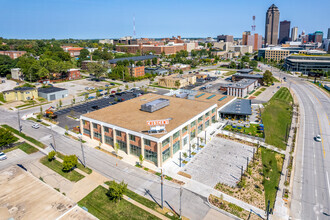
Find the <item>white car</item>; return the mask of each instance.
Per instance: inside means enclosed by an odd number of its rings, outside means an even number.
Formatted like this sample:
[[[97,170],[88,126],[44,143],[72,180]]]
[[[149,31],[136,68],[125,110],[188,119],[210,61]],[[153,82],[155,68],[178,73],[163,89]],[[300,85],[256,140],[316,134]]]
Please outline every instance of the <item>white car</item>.
[[[36,129],[40,128],[40,125],[36,123],[37,124],[33,124],[32,127],[32,128]]]
[[[322,136],[318,135],[315,137],[315,141],[320,142],[322,141],[321,137]]]
[[[4,160],[8,158],[7,157],[5,153],[1,152],[0,153],[0,160]]]

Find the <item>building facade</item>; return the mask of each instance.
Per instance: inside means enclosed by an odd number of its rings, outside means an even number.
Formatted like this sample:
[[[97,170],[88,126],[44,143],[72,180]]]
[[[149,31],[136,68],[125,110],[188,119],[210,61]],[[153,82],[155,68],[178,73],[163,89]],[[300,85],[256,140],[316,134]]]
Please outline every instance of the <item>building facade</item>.
[[[280,23],[279,43],[280,44],[285,43],[285,42],[290,40],[290,26],[291,22],[286,20],[282,21]]]
[[[279,23],[279,19],[280,13],[278,7],[273,4],[274,5],[271,5],[267,11],[266,16],[265,35],[265,44],[268,45],[277,45],[278,41],[278,35]]]
[[[22,73],[20,68],[12,68],[11,71],[11,75],[12,79],[21,80],[25,79],[24,78],[23,73]]]
[[[70,80],[74,80],[79,79],[81,78],[81,74],[79,69],[70,69],[67,71],[68,75],[67,78]]]
[[[298,39],[298,27],[293,27],[291,30],[291,40],[293,41],[297,41]]]
[[[249,31],[245,31],[244,33],[243,31],[242,38],[242,45],[249,45],[247,44],[248,40],[248,36],[252,35],[251,34],[251,32]]]
[[[285,59],[285,63],[284,64],[287,70],[290,71],[303,72],[301,73],[307,74],[311,71],[313,70],[317,70],[330,71],[330,56],[321,56],[311,55],[313,56],[305,55],[300,56],[298,55],[291,55]]]
[[[247,38],[247,45],[252,46],[253,51],[258,51],[260,47],[261,49],[262,47],[262,36],[257,34],[256,32],[254,35],[248,35]]]
[[[3,91],[3,94],[4,100],[9,102],[12,101],[24,101],[33,100],[37,98],[38,98],[38,92],[36,88],[32,87],[19,87],[12,90],[9,90]]]
[[[141,97],[133,99],[80,116],[80,126],[83,137],[89,139],[94,140],[96,144],[101,143],[112,147],[117,144],[121,152],[130,155],[134,155],[137,162],[141,154],[147,161],[154,164],[158,167],[160,167],[181,150],[189,148],[189,146],[198,142],[197,137],[203,133],[210,125],[218,120],[218,111],[225,105],[219,105],[215,99],[214,102],[204,102],[195,100],[191,100],[153,94],[146,94]],[[169,103],[159,109],[150,112],[143,108],[143,106],[154,106],[158,103],[164,102]],[[152,124],[164,122],[165,121],[166,125],[158,130],[154,130]],[[228,103],[234,99],[233,97],[222,100]]]
[[[15,59],[20,57],[24,55],[25,53],[26,55],[26,51],[0,51],[0,55],[4,55],[9,56],[11,59]]]
[[[222,90],[226,90],[227,91],[227,95],[231,96],[235,96],[240,98],[244,98],[245,97],[256,88],[258,87],[258,80],[254,79],[243,79],[235,83],[230,84],[222,85],[220,89]]]
[[[323,41],[323,32],[321,31],[316,31],[314,34],[314,42],[318,43],[322,43]]]
[[[158,79],[158,85],[161,86],[169,88],[179,88],[184,87],[190,85],[192,85],[196,83],[196,76],[194,75],[187,75],[175,74],[177,75],[172,75],[164,77]]]
[[[218,35],[217,38],[217,42],[223,41],[224,42],[234,42],[234,39],[232,35]]]
[[[140,77],[145,75],[145,67],[143,66],[133,66],[135,65],[127,67],[129,68],[130,74],[133,77]]]
[[[64,98],[68,96],[68,90],[66,89],[55,87],[50,87],[46,88],[38,88],[38,96],[41,97],[45,98],[48,101],[52,101]]]

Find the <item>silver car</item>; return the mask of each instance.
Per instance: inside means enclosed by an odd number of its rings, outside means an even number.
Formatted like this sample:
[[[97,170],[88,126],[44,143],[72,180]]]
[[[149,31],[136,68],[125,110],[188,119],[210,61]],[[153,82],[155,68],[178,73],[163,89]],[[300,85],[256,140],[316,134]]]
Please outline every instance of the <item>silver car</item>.
[[[5,153],[1,152],[0,153],[0,160],[4,160],[8,158],[7,157]]]

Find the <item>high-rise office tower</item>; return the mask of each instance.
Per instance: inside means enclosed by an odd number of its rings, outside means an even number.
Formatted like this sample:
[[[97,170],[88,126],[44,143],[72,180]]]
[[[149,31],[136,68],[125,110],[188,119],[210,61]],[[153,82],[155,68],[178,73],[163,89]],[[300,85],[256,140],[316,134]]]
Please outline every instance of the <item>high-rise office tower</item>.
[[[252,35],[248,35],[247,38],[247,44],[245,44],[253,47],[253,51],[258,51],[258,49],[262,47],[262,36],[257,34],[258,33],[256,33]]]
[[[278,7],[273,4],[272,4],[267,11],[266,16],[265,35],[265,44],[268,45],[277,45],[278,41],[278,37],[279,19],[280,13]]]
[[[290,33],[290,23],[292,22],[285,20],[283,21],[281,21],[280,24],[279,43],[281,44],[286,42],[284,41],[289,41]]]
[[[242,41],[242,45],[247,45],[247,40],[249,35],[251,35],[251,32],[249,31],[245,31],[244,33],[243,31]]]
[[[323,32],[321,31],[316,31],[314,34],[314,42],[322,43],[323,41]]]
[[[327,40],[328,39],[330,39],[330,28],[328,28]]]
[[[293,41],[297,41],[298,37],[298,27],[293,27],[291,30],[291,40]]]

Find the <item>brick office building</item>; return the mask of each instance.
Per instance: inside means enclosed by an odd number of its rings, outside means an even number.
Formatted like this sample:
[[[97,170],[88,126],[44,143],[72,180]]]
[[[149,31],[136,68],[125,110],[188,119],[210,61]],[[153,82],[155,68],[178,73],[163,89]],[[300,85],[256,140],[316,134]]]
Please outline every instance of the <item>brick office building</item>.
[[[9,56],[11,59],[15,59],[20,57],[24,55],[25,53],[26,55],[26,51],[0,51],[0,55],[4,55]]]
[[[133,77],[137,77],[144,76],[145,74],[145,67],[143,66],[133,66],[135,65],[127,67],[129,68],[130,74]]]
[[[180,149],[187,149],[189,145],[197,143],[197,136],[212,124],[216,122],[219,116],[219,110],[235,99],[234,97],[202,93],[196,96],[196,100],[191,100],[153,94],[148,94],[114,105],[89,113],[85,114],[80,117],[80,128],[84,138],[95,140],[95,144],[102,143],[113,147],[118,142],[119,149],[129,155],[135,155],[138,162],[138,156],[142,155],[149,162],[153,163],[160,168],[165,162],[179,152]],[[166,121],[165,127],[150,127],[151,124],[158,123],[158,121]]]
[[[74,80],[79,79],[81,78],[81,74],[79,69],[70,69],[66,72],[68,73],[67,78],[70,80]]]

